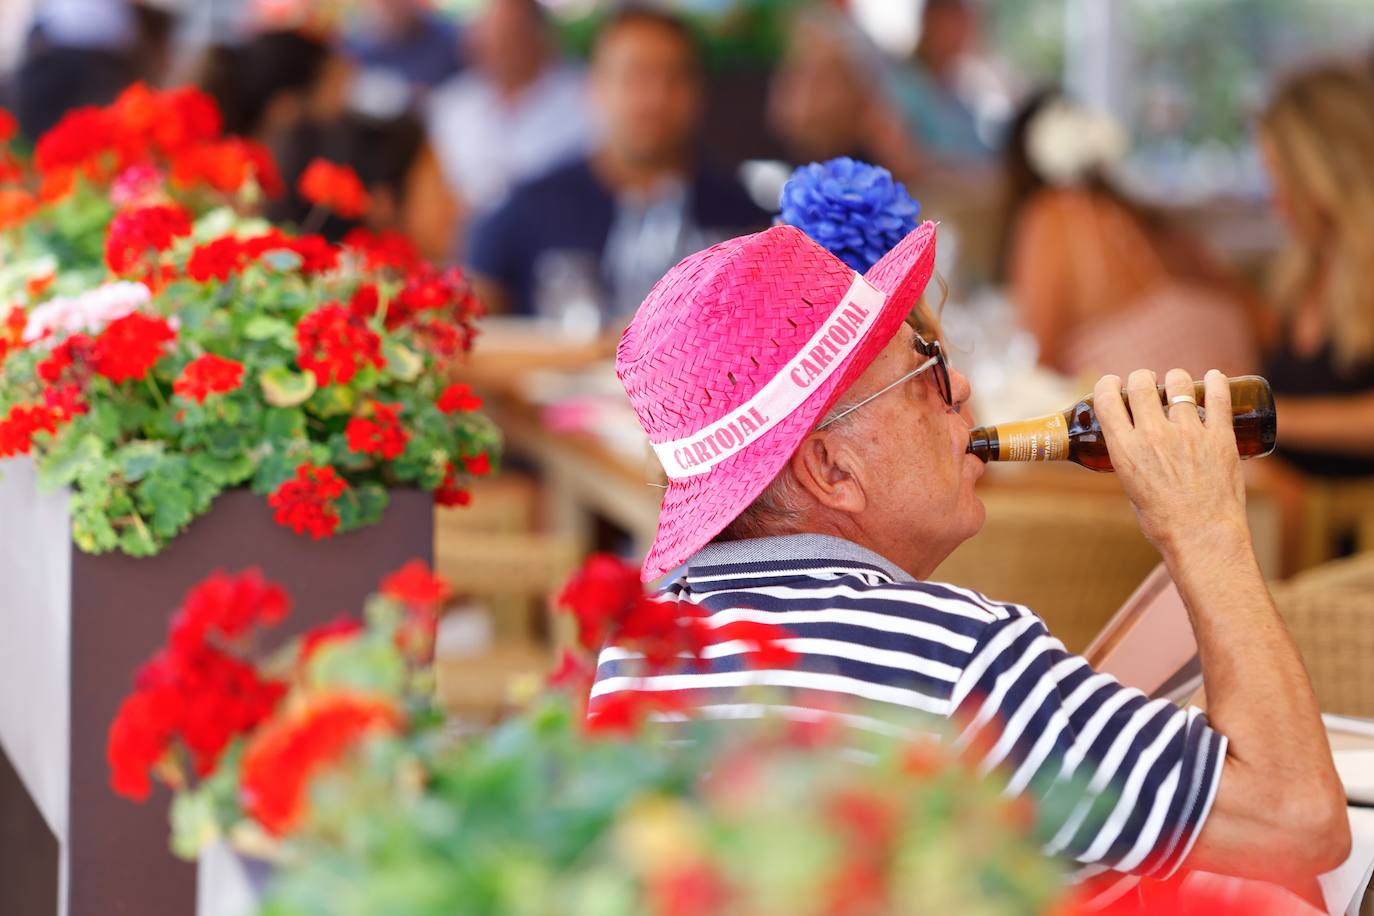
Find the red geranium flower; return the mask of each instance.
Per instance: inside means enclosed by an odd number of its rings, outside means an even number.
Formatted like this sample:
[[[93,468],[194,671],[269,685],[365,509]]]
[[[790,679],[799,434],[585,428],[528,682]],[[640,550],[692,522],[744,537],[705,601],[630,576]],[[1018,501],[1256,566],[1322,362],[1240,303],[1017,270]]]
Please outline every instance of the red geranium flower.
[[[92,338],[84,334],[76,333],[68,337],[50,351],[48,357],[37,363],[35,370],[38,377],[49,385],[56,384],[66,371],[75,365],[85,365],[92,364],[94,360],[95,342]]]
[[[154,93],[154,102],[157,109],[157,116],[151,127],[154,142],[165,156],[172,157],[195,145],[212,141],[221,135],[222,121],[216,102],[199,88],[188,86]]]
[[[557,598],[557,604],[569,610],[578,622],[579,639],[583,647],[591,651],[599,650],[611,625],[624,617],[643,595],[638,569],[609,554],[593,554],[564,586]]]
[[[432,323],[462,334],[459,345],[464,345],[469,341],[470,321],[484,312],[461,270],[455,267],[441,271],[422,261],[410,273],[403,288],[388,309],[387,327],[393,328],[418,320],[424,315],[434,319]]]
[[[439,488],[434,491],[434,497],[437,504],[448,507],[462,507],[471,504],[471,492],[458,486],[457,471],[454,464],[450,461],[446,468],[445,477]]]
[[[482,453],[474,457],[463,459],[465,467],[468,473],[475,477],[487,475],[491,472],[490,456],[486,453]]]
[[[381,339],[338,303],[328,303],[302,318],[297,327],[298,363],[304,369],[313,373],[319,385],[324,386],[333,382],[347,384],[363,366],[369,363],[380,369],[386,364],[381,352]]]
[[[86,414],[90,408],[84,400],[80,387],[74,384],[64,384],[48,388],[43,391],[44,404],[52,413],[55,420],[60,423],[68,422],[76,416]]]
[[[424,561],[416,559],[409,562],[398,571],[387,576],[383,581],[381,587],[382,594],[398,602],[423,607],[432,607],[442,602],[450,594],[450,586],[444,578],[433,573]]]
[[[171,175],[173,183],[180,187],[203,185],[222,193],[230,194],[239,192],[249,180],[254,180],[267,197],[279,197],[284,191],[283,182],[269,150],[262,144],[234,137],[188,148],[177,154],[172,164]]]
[[[347,482],[329,465],[317,467],[306,463],[298,466],[295,477],[283,482],[269,497],[269,505],[276,510],[274,517],[277,523],[300,534],[308,533],[316,540],[333,535],[340,521],[334,501],[341,497],[347,489]]]
[[[350,299],[349,310],[354,317],[364,321],[371,319],[376,314],[381,302],[380,297],[376,284],[362,284]]]
[[[71,110],[62,117],[59,122],[40,138],[35,146],[34,163],[45,175],[61,173],[70,175],[78,169],[94,167],[102,153],[108,149],[109,140],[116,130],[113,116],[104,109],[89,106]]]
[[[266,580],[259,569],[253,568],[234,576],[217,570],[190,590],[169,626],[171,648],[186,652],[200,648],[212,634],[231,641],[241,636],[253,625],[275,625],[286,617],[290,604],[289,597],[281,586]]]
[[[93,364],[97,373],[117,383],[127,380],[138,380],[144,378],[163,354],[165,344],[175,338],[175,333],[165,319],[134,312],[110,323],[97,338],[93,350]]]
[[[348,423],[345,432],[349,450],[356,453],[376,455],[386,460],[394,460],[403,453],[410,436],[399,421],[400,404],[387,404],[371,401],[372,419],[354,416]]]
[[[6,109],[0,108],[0,143],[7,143],[17,132],[17,122],[14,116]]]
[[[107,753],[116,792],[135,799],[145,799],[150,789],[149,770],[167,754],[174,740],[180,739],[191,753],[196,772],[203,776],[212,771],[224,749],[235,736],[251,730],[272,713],[286,689],[281,683],[261,678],[253,667],[211,644],[211,638],[230,640],[240,637],[254,624],[275,624],[287,613],[287,599],[280,587],[266,581],[257,570],[251,570],[234,577],[217,572],[191,590],[171,622],[168,647],[140,669],[135,680],[135,692],[124,700],[108,734]]]
[[[17,306],[12,306],[0,325],[0,365],[2,365],[8,353],[23,346],[23,332],[27,324],[27,317],[25,311]]]
[[[210,394],[226,393],[241,387],[244,370],[242,363],[212,354],[205,354],[188,363],[173,385],[174,393],[202,404]]]
[[[307,235],[292,239],[286,239],[284,247],[298,255],[301,259],[300,272],[308,276],[324,273],[337,267],[339,259],[339,249],[319,235]]]
[[[26,191],[15,188],[0,188],[0,231],[6,230],[22,223],[28,219],[38,208],[38,201],[33,195]]]
[[[333,211],[345,219],[357,219],[365,214],[370,204],[368,193],[355,172],[349,167],[335,164],[321,158],[317,158],[309,163],[298,183],[298,191],[303,198],[313,204]]]
[[[315,627],[303,634],[300,645],[300,661],[303,665],[322,647],[331,642],[350,638],[364,630],[362,623],[345,615],[341,615],[332,621]]]
[[[213,279],[226,283],[232,275],[242,270],[244,263],[244,250],[239,240],[232,236],[225,236],[195,247],[187,263],[187,275],[199,283],[206,283]]]
[[[689,706],[677,692],[625,689],[589,699],[585,724],[588,734],[628,736],[634,734],[650,715],[657,712],[683,714],[689,711]]]
[[[175,238],[190,235],[191,223],[188,213],[179,207],[167,205],[157,205],[118,213],[111,222],[106,245],[106,264],[116,275],[127,275],[149,267],[148,259],[168,249]]]
[[[346,694],[323,696],[260,729],[245,748],[242,765],[241,790],[245,811],[273,834],[282,835],[294,828],[304,816],[310,780],[339,761],[352,748],[370,735],[395,733],[403,723],[402,713],[386,699]]]
[[[457,412],[464,412],[475,411],[481,408],[483,404],[482,400],[473,394],[471,387],[465,384],[452,384],[441,393],[436,403],[437,408],[443,413],[450,414]]]
[[[421,260],[419,253],[414,244],[402,233],[391,231],[374,233],[362,228],[354,228],[344,238],[342,246],[360,255],[367,270],[374,271],[385,269],[408,270],[417,266]]]
[[[19,454],[27,454],[32,446],[33,436],[41,432],[55,433],[60,421],[56,412],[46,405],[16,405],[11,408],[6,416],[0,420],[0,459]]]

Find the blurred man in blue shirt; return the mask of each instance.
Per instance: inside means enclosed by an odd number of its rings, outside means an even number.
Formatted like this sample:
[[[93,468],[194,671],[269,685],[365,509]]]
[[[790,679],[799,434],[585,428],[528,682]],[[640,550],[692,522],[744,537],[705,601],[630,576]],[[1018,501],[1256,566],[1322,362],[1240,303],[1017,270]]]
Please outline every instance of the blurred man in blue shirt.
[[[479,291],[492,310],[542,315],[567,322],[569,310],[594,302],[595,319],[604,325],[627,319],[663,271],[687,254],[732,236],[766,226],[767,217],[733,178],[711,171],[698,162],[694,143],[702,109],[701,52],[689,27],[671,14],[630,7],[613,16],[598,35],[590,72],[590,92],[601,135],[594,151],[514,190],[504,204],[472,227],[465,261],[475,275]]]

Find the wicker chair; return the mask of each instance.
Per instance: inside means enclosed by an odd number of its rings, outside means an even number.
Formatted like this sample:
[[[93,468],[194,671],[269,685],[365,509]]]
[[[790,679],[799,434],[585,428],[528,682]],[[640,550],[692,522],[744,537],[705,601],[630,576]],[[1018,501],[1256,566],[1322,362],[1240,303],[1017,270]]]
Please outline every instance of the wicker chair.
[[[1081,652],[1160,559],[1158,554],[1141,535],[1133,511],[1119,493],[1018,493],[989,491],[981,494],[988,511],[983,531],[956,550],[931,577],[975,589],[993,598],[1024,604],[1035,610],[1070,651]]]
[[[1369,660],[1374,659],[1374,551],[1318,567],[1272,589],[1275,600],[1304,659],[1323,712],[1374,719],[1374,671]]]
[[[485,618],[491,636],[489,646],[456,654],[446,650],[442,636],[435,668],[440,701],[450,713],[470,721],[485,722],[495,719],[508,707],[521,684],[539,683],[552,668],[553,644],[567,639],[546,616],[548,598],[576,568],[583,550],[576,541],[536,531],[539,492],[534,482],[513,473],[478,483],[471,508],[436,510],[435,567],[468,602],[469,612]]]
[[[1339,540],[1348,539],[1357,551],[1374,551],[1374,479],[1362,478],[1351,480],[1313,481],[1307,496],[1300,560],[1303,568],[1313,567],[1334,557]]]

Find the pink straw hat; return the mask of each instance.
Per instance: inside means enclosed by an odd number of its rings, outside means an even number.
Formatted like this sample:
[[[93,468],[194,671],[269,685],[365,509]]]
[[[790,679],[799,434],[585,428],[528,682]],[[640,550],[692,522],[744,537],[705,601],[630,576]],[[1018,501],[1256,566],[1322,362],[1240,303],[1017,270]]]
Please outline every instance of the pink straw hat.
[[[778,475],[806,435],[889,342],[918,301],[934,269],[935,225],[927,221],[912,231],[865,274],[861,276],[796,228],[784,225],[724,242],[682,260],[655,285],[624,334],[617,349],[616,372],[669,478],[655,541],[642,567],[642,578],[647,582],[677,567],[733,521]]]

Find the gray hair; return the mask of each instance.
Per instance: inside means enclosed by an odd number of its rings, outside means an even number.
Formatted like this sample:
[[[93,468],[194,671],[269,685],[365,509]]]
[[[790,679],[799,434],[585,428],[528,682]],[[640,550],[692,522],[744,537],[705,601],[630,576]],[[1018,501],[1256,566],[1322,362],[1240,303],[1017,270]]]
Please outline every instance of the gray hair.
[[[713,541],[729,541],[795,533],[799,528],[809,497],[793,472],[790,460],[767,486]],[[816,425],[832,423],[834,428],[842,428],[850,422],[849,416],[841,417],[852,399],[846,397],[834,405]]]

